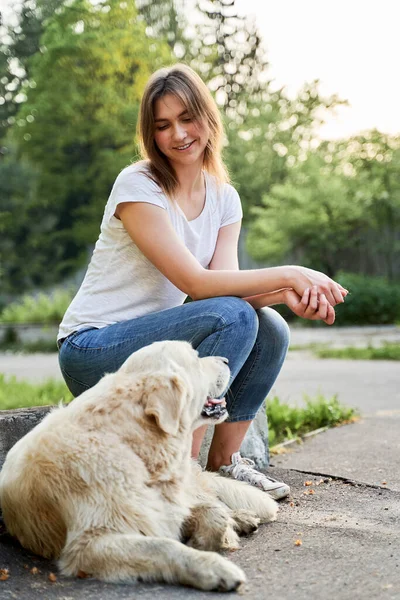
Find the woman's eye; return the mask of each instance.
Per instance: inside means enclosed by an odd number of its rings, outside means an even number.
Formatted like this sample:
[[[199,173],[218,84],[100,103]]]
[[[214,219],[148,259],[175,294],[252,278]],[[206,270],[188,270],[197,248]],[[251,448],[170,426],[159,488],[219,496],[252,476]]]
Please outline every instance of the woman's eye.
[[[157,130],[161,131],[167,129],[168,125],[162,125],[164,126],[159,126],[158,125]]]
[[[192,120],[192,118],[188,117],[186,118],[185,119],[184,117],[183,122],[191,122]]]

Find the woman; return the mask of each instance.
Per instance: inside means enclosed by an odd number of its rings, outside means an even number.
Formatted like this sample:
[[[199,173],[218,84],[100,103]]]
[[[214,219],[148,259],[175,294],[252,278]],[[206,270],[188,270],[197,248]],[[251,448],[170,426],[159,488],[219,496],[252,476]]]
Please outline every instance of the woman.
[[[331,325],[335,320],[334,306],[343,300],[347,290],[321,273],[297,265],[241,271],[238,267],[237,249],[242,213],[238,194],[230,184],[221,157],[222,127],[218,109],[207,88],[198,75],[187,66],[177,65],[153,73],[144,92],[139,116],[138,131],[144,160],[125,168],[117,178],[106,206],[99,236],[85,279],[65,315],[58,336],[60,366],[69,389],[76,396],[95,384],[105,373],[117,370],[131,353],[157,340],[189,340],[200,356],[215,355],[228,357],[232,380],[226,394],[229,419],[216,427],[208,457],[207,468],[258,486],[277,498],[288,496],[289,487],[256,471],[252,462],[241,458],[239,450],[247,430],[280,371],[289,343],[288,327],[278,313],[269,307],[279,303],[286,303],[295,314],[310,319],[320,319]],[[205,429],[201,428],[194,433],[192,453],[197,459]],[[195,302],[182,304],[189,295]]]

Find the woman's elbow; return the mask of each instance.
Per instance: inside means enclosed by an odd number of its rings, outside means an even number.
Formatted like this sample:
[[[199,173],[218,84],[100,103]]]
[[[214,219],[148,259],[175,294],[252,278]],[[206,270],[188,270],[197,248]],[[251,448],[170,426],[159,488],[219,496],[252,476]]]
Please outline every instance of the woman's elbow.
[[[206,286],[203,275],[199,273],[199,275],[191,279],[186,286],[186,292],[191,299],[195,301],[205,299],[212,296],[207,291]]]

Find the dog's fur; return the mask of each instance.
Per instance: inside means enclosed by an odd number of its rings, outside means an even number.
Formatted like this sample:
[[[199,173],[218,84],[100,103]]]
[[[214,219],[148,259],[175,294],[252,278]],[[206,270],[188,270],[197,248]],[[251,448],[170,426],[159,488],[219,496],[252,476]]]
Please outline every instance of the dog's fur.
[[[192,434],[195,428],[211,420],[200,416],[208,397],[219,396],[229,382],[229,370],[224,359],[216,357],[199,358],[197,353],[187,342],[158,342],[131,355],[116,373],[107,375],[95,386],[81,395],[69,405],[54,410],[10,450],[0,475],[0,500],[7,529],[25,547],[42,556],[58,558],[61,572],[68,575],[89,574],[105,581],[117,582],[138,580],[181,583],[205,590],[234,590],[246,579],[241,569],[214,551],[238,548],[238,535],[253,532],[261,521],[274,521],[278,506],[267,494],[246,484],[202,471],[190,457]]]

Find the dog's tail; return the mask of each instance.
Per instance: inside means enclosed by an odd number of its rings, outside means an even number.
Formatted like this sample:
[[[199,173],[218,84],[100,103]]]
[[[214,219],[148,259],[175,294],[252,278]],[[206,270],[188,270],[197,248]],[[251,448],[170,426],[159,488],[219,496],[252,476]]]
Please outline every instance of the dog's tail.
[[[205,471],[201,474],[206,480],[207,485],[214,490],[218,498],[232,510],[236,510],[245,509],[253,512],[260,518],[261,522],[275,521],[278,510],[278,504],[265,492],[246,483],[225,477],[219,475],[215,473]]]

